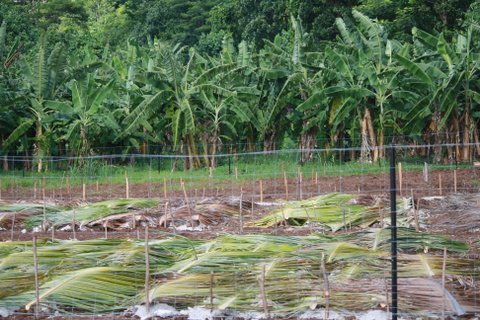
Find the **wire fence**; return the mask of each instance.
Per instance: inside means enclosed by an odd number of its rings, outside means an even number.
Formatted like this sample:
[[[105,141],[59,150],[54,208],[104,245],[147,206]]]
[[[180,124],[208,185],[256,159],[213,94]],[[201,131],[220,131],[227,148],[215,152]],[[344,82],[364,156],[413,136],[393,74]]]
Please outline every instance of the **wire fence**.
[[[454,317],[474,317],[480,315],[480,214],[480,158],[475,145],[442,144],[438,145],[396,145],[395,184],[397,219],[397,270],[392,269],[391,239],[392,221],[390,217],[391,166],[386,148],[293,149],[263,152],[226,153],[198,156],[200,168],[189,169],[190,155],[134,154],[105,154],[81,158],[56,156],[41,159],[48,171],[34,172],[38,157],[8,156],[2,159],[8,163],[0,173],[0,237],[15,248],[0,250],[0,308],[22,312],[25,299],[35,300],[34,287],[38,287],[40,311],[51,315],[59,311],[76,317],[106,313],[116,317],[131,315],[133,308],[140,315],[199,318],[225,317],[242,318],[275,317],[279,318],[360,319],[391,319],[395,298],[392,271],[398,275],[398,311],[401,318]],[[75,297],[63,291],[53,293],[59,276],[78,274],[81,281],[92,281],[103,289],[72,283]],[[16,241],[30,241],[33,230],[38,238],[38,284],[33,283],[32,260],[17,257],[33,255],[33,247]],[[107,207],[111,210],[92,219],[91,213]],[[101,201],[128,199],[121,205]],[[82,239],[63,243],[57,239]],[[117,294],[107,294],[109,285]],[[214,158],[216,167],[206,166]]]

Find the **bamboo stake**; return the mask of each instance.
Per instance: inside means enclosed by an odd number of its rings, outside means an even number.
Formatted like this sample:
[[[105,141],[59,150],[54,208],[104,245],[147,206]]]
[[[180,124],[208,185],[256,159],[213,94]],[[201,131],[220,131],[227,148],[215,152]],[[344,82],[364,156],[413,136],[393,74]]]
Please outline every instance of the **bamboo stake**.
[[[447,256],[447,249],[448,248],[444,247],[443,255],[442,272],[442,319],[445,319],[445,313],[446,305],[445,301],[446,297],[445,282],[446,264]]]
[[[236,180],[238,180],[238,167],[236,166],[235,165],[234,170]]]
[[[96,191],[98,194],[99,190],[99,182],[97,179],[96,184]]]
[[[456,195],[457,191],[457,171],[455,168],[454,173],[454,192]]]
[[[264,199],[263,194],[263,184],[262,180],[259,181],[260,187],[260,202],[263,202]]]
[[[86,185],[84,182],[82,185],[82,200],[85,201],[86,201]]]
[[[164,199],[167,200],[167,181],[165,176],[163,179],[163,189]]]
[[[269,316],[267,300],[267,297],[265,287],[266,267],[264,264],[262,267],[262,270],[259,281],[261,297],[262,299],[262,303],[264,311],[265,316],[268,320]]]
[[[75,231],[76,225],[76,211],[74,208],[73,210],[72,226],[73,234],[73,239],[76,240],[77,240],[76,237],[76,229]]]
[[[105,239],[108,239],[108,232],[107,223],[105,220],[104,225],[104,231]]]
[[[287,201],[289,196],[288,187],[288,183],[286,171],[284,169],[283,173],[284,179],[285,193],[285,197]]]
[[[438,176],[439,182],[439,195],[441,196],[443,194],[442,189],[442,177],[441,173],[438,174],[439,178]]]
[[[145,228],[145,299],[146,311],[148,314],[150,310],[149,291],[150,269],[149,248],[149,229],[148,224]]]
[[[35,302],[36,300],[35,307],[35,318],[37,318],[39,313],[40,301],[39,288],[38,267],[37,245],[37,240],[36,235],[33,235],[33,249],[34,269],[35,290]]]
[[[126,199],[129,199],[130,198],[129,189],[129,183],[127,171],[125,171],[125,181]]]
[[[11,240],[13,243],[14,235],[14,228],[16,216],[16,212],[14,212],[12,219],[11,234]]]
[[[213,271],[211,271],[210,276],[210,313],[214,312],[213,311],[214,306],[213,301],[213,291],[214,279],[214,275]]]
[[[190,220],[192,229],[194,228],[193,215],[191,210],[188,196],[186,190],[185,185],[183,179],[181,179],[181,185],[184,195],[188,211],[190,216]]]
[[[403,195],[403,177],[402,164],[400,161],[398,164],[399,180],[399,189],[400,195]]]
[[[328,276],[326,271],[325,262],[325,257],[324,253],[322,253],[321,264],[322,273],[324,281],[324,286],[325,306],[325,312],[324,319],[328,319],[329,317],[329,306],[330,290]]]
[[[51,233],[51,237],[52,243],[55,239],[55,228],[52,224]]]

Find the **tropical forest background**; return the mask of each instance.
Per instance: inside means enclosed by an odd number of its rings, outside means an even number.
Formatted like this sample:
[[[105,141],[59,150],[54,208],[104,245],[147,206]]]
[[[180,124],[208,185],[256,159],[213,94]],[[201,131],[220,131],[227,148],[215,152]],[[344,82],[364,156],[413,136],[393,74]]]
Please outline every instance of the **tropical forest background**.
[[[348,154],[352,159],[376,161],[385,157],[383,146],[390,143],[422,145],[431,144],[452,144],[456,147],[434,149],[434,161],[469,161],[480,154],[479,135],[480,107],[480,1],[454,0],[337,0],[60,0],[28,1],[0,0],[0,156],[12,155],[31,157],[66,156],[83,157],[111,152],[128,153],[167,153],[187,155],[185,167],[215,166],[215,158],[201,155],[283,149],[360,148]],[[24,161],[23,166],[36,171],[45,170],[42,161]],[[313,154],[304,151],[301,161],[309,161]],[[9,169],[7,160],[2,169]]]

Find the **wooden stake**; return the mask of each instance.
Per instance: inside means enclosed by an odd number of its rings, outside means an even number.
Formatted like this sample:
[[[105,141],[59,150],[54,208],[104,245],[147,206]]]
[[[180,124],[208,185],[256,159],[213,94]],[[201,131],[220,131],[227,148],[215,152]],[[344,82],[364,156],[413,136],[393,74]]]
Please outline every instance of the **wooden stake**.
[[[214,301],[213,294],[214,278],[214,274],[212,270],[210,274],[210,311],[212,314],[214,306],[213,299]]]
[[[263,202],[264,199],[263,194],[263,184],[262,180],[259,181],[260,187],[260,202]]]
[[[420,199],[421,198],[417,199],[417,205],[416,210],[414,207],[414,211],[415,225],[416,231],[418,231],[420,230],[419,221],[419,213],[418,215],[420,208]]]
[[[415,205],[415,201],[413,193],[413,189],[411,189],[411,194],[412,204],[414,216],[415,228],[418,233],[419,231],[419,222],[417,209],[418,208],[420,199],[418,199],[417,206],[417,207]]]
[[[38,181],[34,180],[33,193],[34,193],[33,196],[36,201],[37,198],[37,182]],[[1,180],[0,182],[0,199],[1,197]]]
[[[286,171],[283,171],[284,180],[285,192],[285,197],[287,201],[289,196],[288,187],[288,181]]]
[[[130,198],[129,189],[129,183],[127,171],[125,171],[125,181],[126,199],[129,199]]]
[[[238,180],[238,167],[236,166],[235,165],[234,170],[236,180]]]
[[[70,199],[71,195],[70,181],[70,177],[68,175],[66,178],[67,189],[67,193]]]
[[[14,228],[16,216],[16,212],[14,212],[13,215],[12,219],[11,234],[11,240],[13,243],[14,235]]]
[[[108,239],[108,230],[107,223],[105,220],[104,225],[104,231],[105,239]]]
[[[131,216],[132,220],[132,229],[136,229],[136,217],[134,211],[133,211]]]
[[[53,242],[55,239],[55,229],[53,225],[52,224],[51,233],[51,241]]]
[[[424,182],[428,183],[429,179],[429,174],[428,163],[426,162],[424,162],[423,174]]]
[[[262,267],[262,272],[259,279],[260,291],[265,317],[268,319],[269,317],[268,307],[266,290],[265,289],[266,267],[264,264]]]
[[[150,310],[149,291],[150,269],[149,250],[149,229],[148,224],[145,228],[145,299],[146,311],[148,314]]]
[[[85,201],[86,201],[86,185],[84,182],[82,185],[82,200]]]
[[[400,195],[404,194],[402,193],[403,189],[403,177],[402,164],[400,161],[398,164],[399,180],[399,189]]]
[[[298,168],[298,172],[297,177],[298,175],[299,194],[299,199],[302,200],[303,198],[303,193],[302,186],[303,178],[302,173],[300,165]]]
[[[442,189],[442,175],[440,172],[438,176],[439,176],[438,180],[439,178],[439,195],[441,196],[443,194]]]
[[[454,173],[454,193],[457,193],[457,171],[455,168]]]
[[[73,239],[76,240],[76,220],[75,222],[76,218],[76,211],[74,208],[73,210],[72,226],[73,234]]]
[[[38,268],[37,244],[37,239],[35,234],[33,237],[33,249],[34,269],[35,290],[35,302],[36,300],[35,307],[35,317],[37,318],[39,313],[40,305],[39,285]]]
[[[213,168],[211,167],[209,167],[209,178],[213,178]]]
[[[2,198],[2,180],[0,177],[0,201]]]
[[[186,190],[185,185],[183,180],[181,178],[181,185],[184,195],[188,211],[190,216],[190,220],[192,229],[194,228],[193,215],[191,210],[188,196]]]
[[[446,270],[447,250],[447,249],[448,248],[444,247],[443,255],[442,274],[442,318],[445,319],[445,313],[446,305],[445,301],[446,297],[445,282]]]
[[[240,190],[240,201],[239,208],[240,226],[240,234],[243,234],[243,200],[243,188],[241,185]]]
[[[42,192],[42,200],[45,200],[46,179],[44,175],[43,177],[43,181]]]
[[[322,253],[321,264],[322,273],[324,281],[324,287],[325,307],[325,312],[324,319],[329,319],[329,304],[330,292],[328,276],[326,271],[325,262],[325,258],[324,253]]]
[[[42,210],[43,212],[43,216],[42,231],[45,232],[47,231],[47,225],[46,212],[46,208],[45,199],[43,202],[43,206]]]
[[[98,194],[99,190],[99,182],[97,179],[96,184],[96,191]]]
[[[163,191],[165,202],[167,199],[167,181],[165,176],[163,179]]]

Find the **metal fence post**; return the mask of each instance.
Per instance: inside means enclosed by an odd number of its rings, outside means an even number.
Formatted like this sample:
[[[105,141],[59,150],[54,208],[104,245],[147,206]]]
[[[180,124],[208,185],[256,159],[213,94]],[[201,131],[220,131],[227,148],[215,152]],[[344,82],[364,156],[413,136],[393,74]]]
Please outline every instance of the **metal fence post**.
[[[397,214],[396,209],[396,194],[397,190],[396,185],[396,150],[395,145],[391,144],[389,148],[390,150],[390,194],[391,216],[391,278],[392,314],[392,320],[398,320],[398,301],[397,262],[397,223],[396,219]]]

